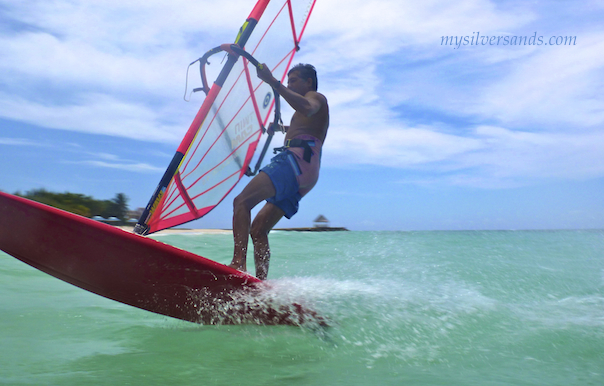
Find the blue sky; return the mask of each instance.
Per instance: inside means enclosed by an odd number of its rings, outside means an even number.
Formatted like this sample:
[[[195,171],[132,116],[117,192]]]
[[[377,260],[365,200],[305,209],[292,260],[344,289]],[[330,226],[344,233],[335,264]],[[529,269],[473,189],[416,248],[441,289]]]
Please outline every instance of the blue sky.
[[[314,64],[319,71],[319,86],[330,102],[331,126],[324,149],[322,175],[315,189],[302,200],[299,213],[291,220],[283,220],[278,227],[310,226],[317,215],[324,214],[334,225],[356,230],[415,230],[604,228],[604,18],[604,4],[600,1],[413,1],[397,0],[349,1],[318,0],[297,60]],[[108,200],[123,191],[130,199],[131,208],[144,207],[200,105],[202,96],[196,94],[189,103],[183,101],[186,66],[210,48],[231,41],[255,2],[251,1],[87,1],[69,0],[19,2],[0,0],[0,174],[0,190],[11,192],[43,188],[54,191],[72,191]],[[543,45],[466,44],[458,46],[442,45],[442,36],[475,38],[478,32],[483,37],[542,37]],[[205,218],[188,225],[201,228],[231,228],[231,198],[245,185],[245,178],[221,206]],[[554,44],[559,37],[575,37],[572,45]]]

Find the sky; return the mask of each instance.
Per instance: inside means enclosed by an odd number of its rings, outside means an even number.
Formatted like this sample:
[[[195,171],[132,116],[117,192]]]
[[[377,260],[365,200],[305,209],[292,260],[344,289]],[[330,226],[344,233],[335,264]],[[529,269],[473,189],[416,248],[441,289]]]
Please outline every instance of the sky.
[[[317,0],[296,61],[316,65],[320,89],[330,104],[330,128],[323,150],[321,175],[318,184],[300,203],[300,211],[290,220],[283,219],[276,227],[308,227],[320,213],[335,225],[354,230],[604,229],[604,23],[604,2],[447,0],[371,0]],[[119,193],[127,194],[131,210],[146,205],[203,99],[196,93],[188,103],[183,100],[187,65],[211,48],[231,41],[256,2],[251,0],[92,1],[80,0],[0,1],[0,190],[11,193],[43,188],[51,191],[80,193],[107,200]],[[232,200],[248,181],[245,177],[225,201],[208,216],[187,225],[196,228],[231,228]]]

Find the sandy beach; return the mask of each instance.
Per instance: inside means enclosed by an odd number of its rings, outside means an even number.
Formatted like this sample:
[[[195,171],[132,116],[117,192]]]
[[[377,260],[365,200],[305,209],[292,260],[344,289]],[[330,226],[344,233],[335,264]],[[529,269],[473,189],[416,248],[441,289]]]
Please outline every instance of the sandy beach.
[[[199,229],[177,228],[170,228],[153,233],[153,235],[185,234],[227,234],[232,235],[232,229]],[[276,228],[271,231],[304,232],[318,232],[341,231],[348,231],[348,229],[343,227],[308,227],[306,228]],[[119,228],[128,232],[133,232],[134,226],[118,226]]]
[[[188,229],[184,228],[182,229],[176,228],[167,229],[163,230],[153,233],[155,235],[181,234],[232,234],[232,230],[228,229]],[[133,232],[134,227],[130,226],[120,226],[120,228],[124,230],[129,232]]]

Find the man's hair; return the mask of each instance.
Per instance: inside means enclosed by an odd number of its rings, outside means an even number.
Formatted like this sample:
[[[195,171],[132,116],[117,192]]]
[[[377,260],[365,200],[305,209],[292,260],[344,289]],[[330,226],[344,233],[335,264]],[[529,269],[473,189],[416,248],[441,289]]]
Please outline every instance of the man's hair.
[[[317,75],[315,67],[309,64],[304,64],[300,63],[291,68],[288,73],[288,77],[292,72],[297,71],[300,73],[300,77],[305,80],[310,78],[313,83],[314,91],[318,91],[318,82]]]

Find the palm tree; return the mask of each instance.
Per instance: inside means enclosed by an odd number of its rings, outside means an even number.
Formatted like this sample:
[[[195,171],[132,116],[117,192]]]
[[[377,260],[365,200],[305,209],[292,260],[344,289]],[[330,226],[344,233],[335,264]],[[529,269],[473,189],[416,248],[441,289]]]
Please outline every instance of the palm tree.
[[[124,222],[128,220],[128,207],[127,203],[129,199],[126,195],[122,193],[118,193],[112,200],[114,208],[113,207],[114,216],[118,218]]]

